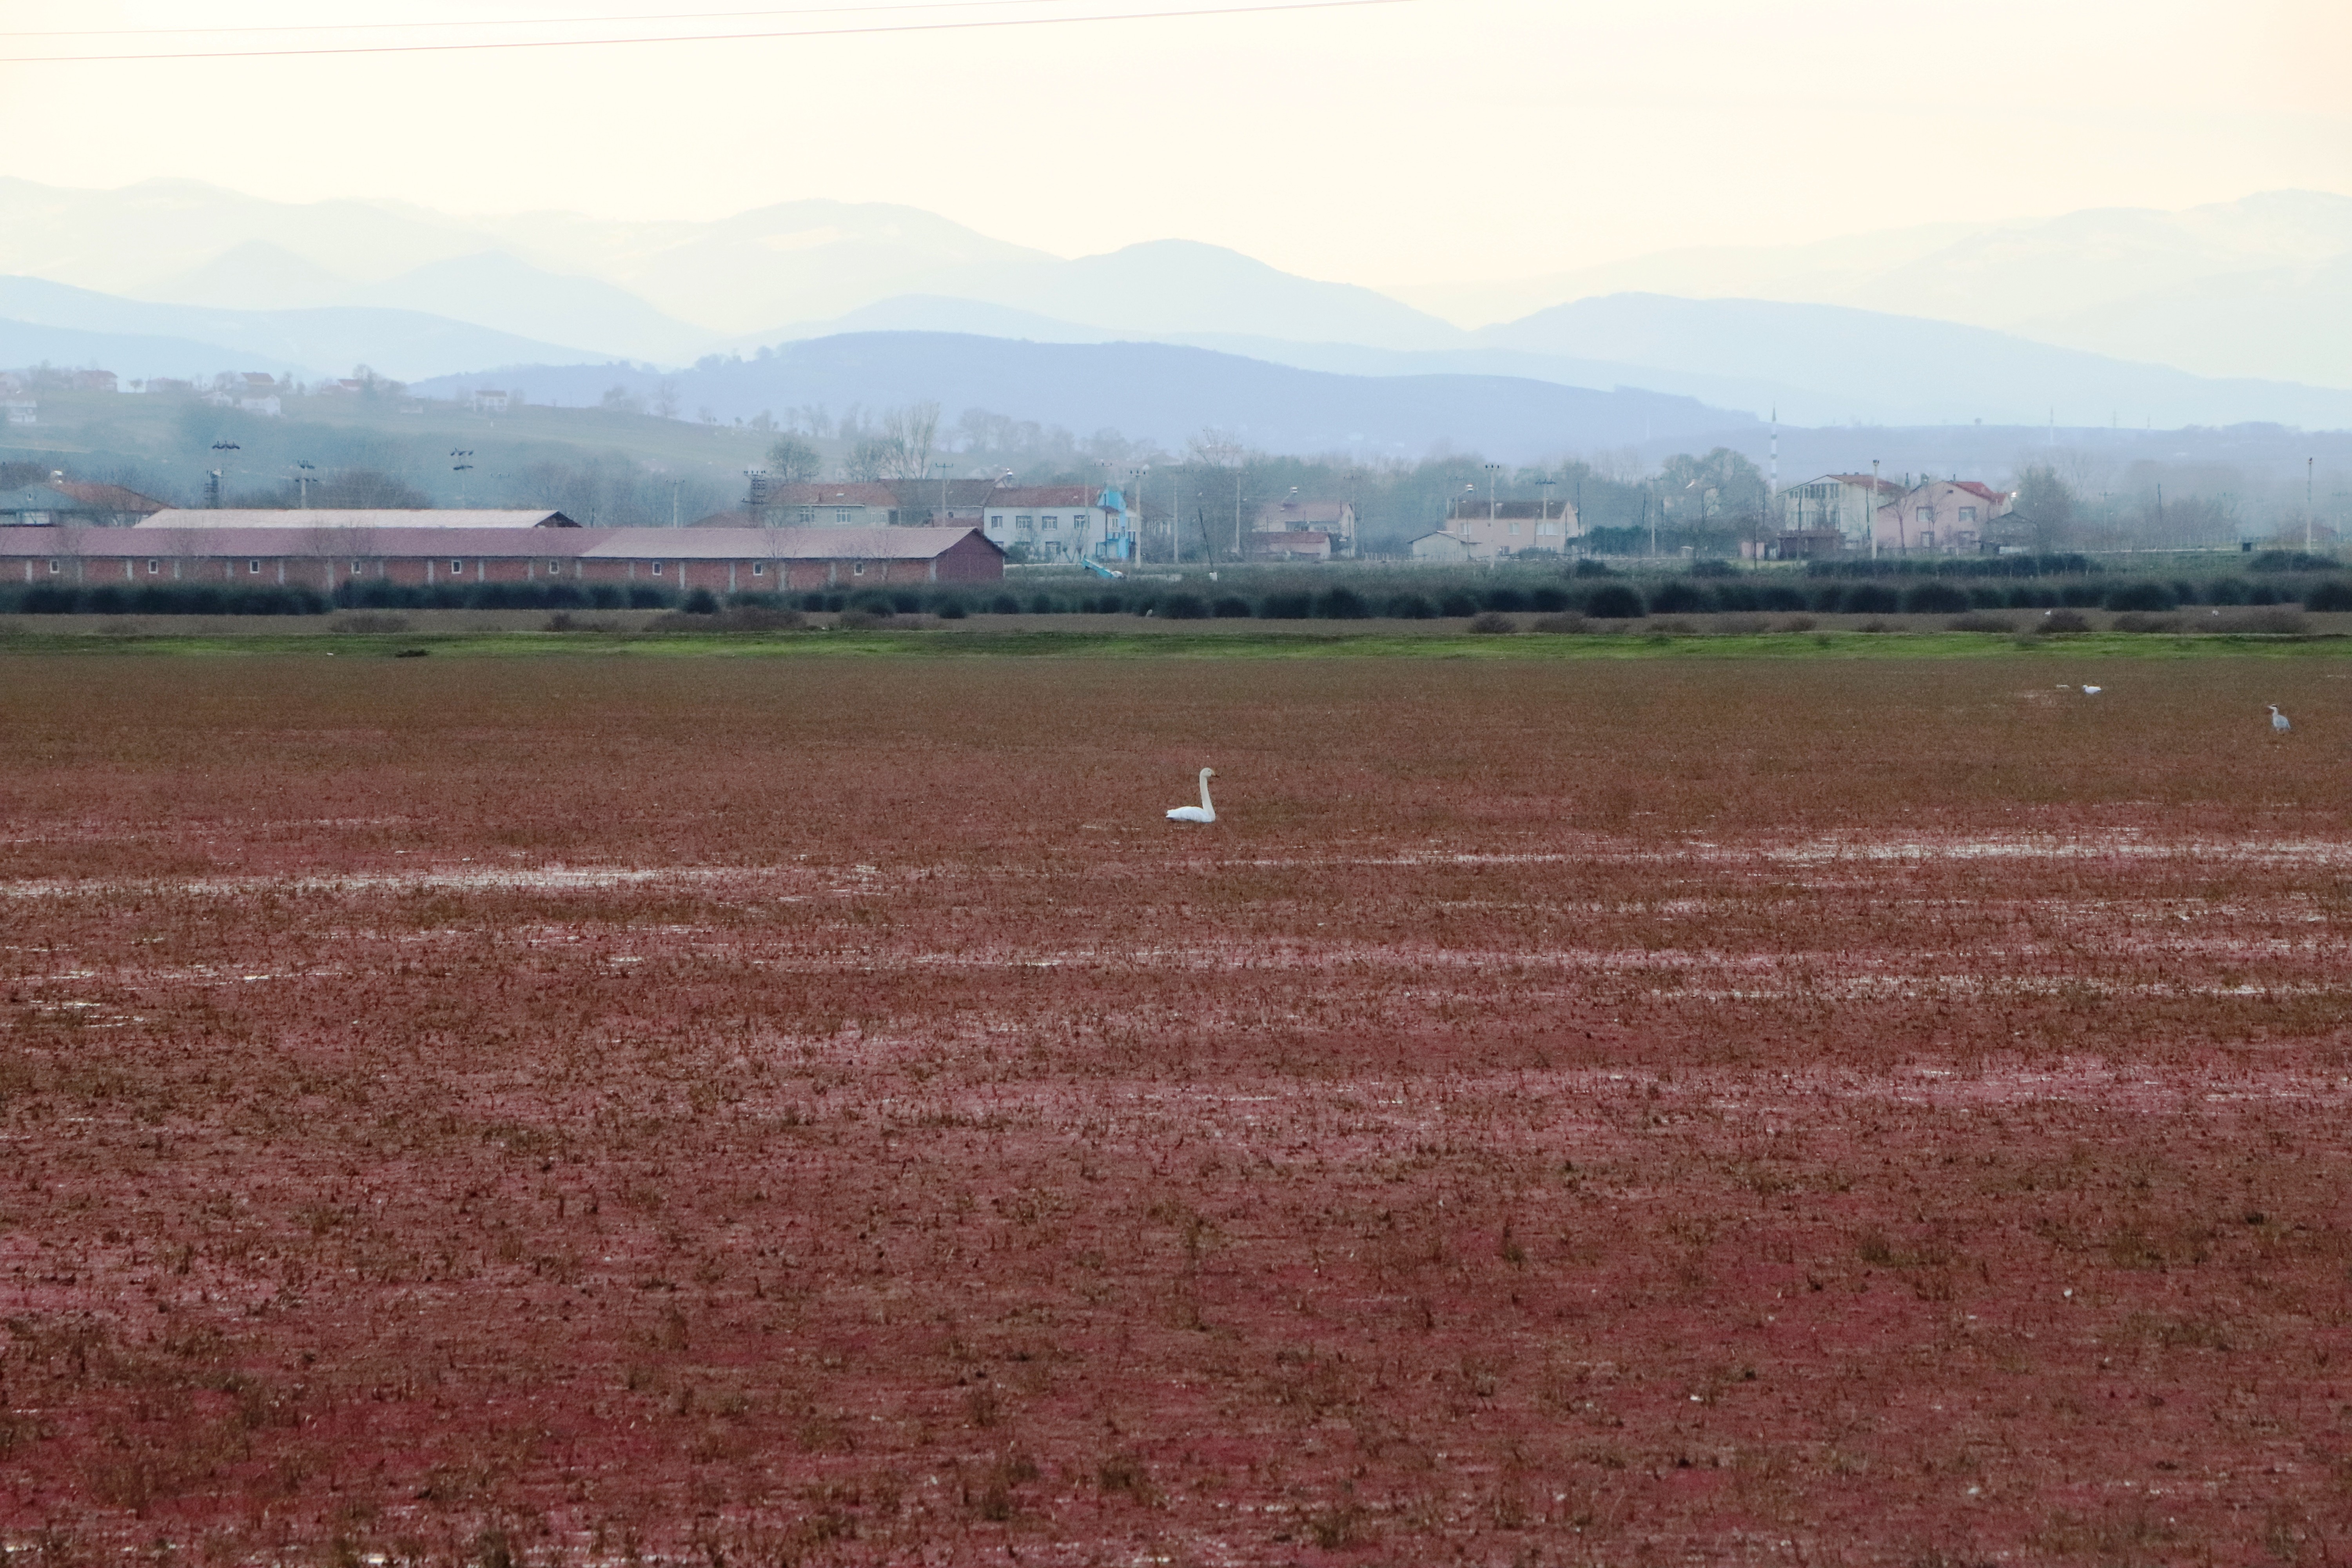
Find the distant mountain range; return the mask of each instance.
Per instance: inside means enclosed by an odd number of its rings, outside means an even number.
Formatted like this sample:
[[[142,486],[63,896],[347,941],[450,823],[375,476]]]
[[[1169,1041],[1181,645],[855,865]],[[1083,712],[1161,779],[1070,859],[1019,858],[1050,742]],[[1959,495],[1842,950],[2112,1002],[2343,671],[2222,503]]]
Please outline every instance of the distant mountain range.
[[[1192,436],[1213,426],[1267,451],[1417,458],[1444,445],[1515,461],[1665,439],[1687,441],[1754,426],[1753,419],[1686,398],[1630,389],[1604,391],[1489,374],[1350,375],[1304,370],[1197,348],[1150,343],[1046,343],[938,332],[894,331],[835,335],[786,344],[765,357],[717,361],[667,376],[622,366],[511,365],[494,373],[503,384],[522,386],[533,401],[593,405],[610,387],[648,401],[665,383],[683,409],[728,420],[823,404],[836,416],[856,405],[869,414],[892,405],[936,400],[950,425],[964,409],[982,409],[1064,427],[1084,436],[1107,427],[1180,451]],[[427,395],[459,395],[478,378],[456,378],[420,386]]]
[[[411,310],[362,307],[239,310],[131,300],[32,278],[0,278],[0,363],[22,365],[44,357],[64,363],[97,363],[125,376],[211,374],[223,369],[292,371],[312,377],[346,374],[361,362],[399,380],[420,377],[467,364],[597,357],[574,349]],[[33,359],[9,350],[12,335],[27,328],[89,334],[98,340],[78,353],[67,346],[71,340],[51,337],[59,348]],[[158,361],[122,339],[164,342],[175,345]],[[210,353],[194,360],[184,350],[189,344],[209,345]]]
[[[2352,195],[2282,190],[2187,210],[2100,209],[2006,224],[1937,224],[1843,236],[1800,245],[1667,251],[1580,270],[1512,280],[1393,288],[1393,296],[1465,327],[1517,320],[1549,306],[1627,291],[1839,305],[2008,331],[2040,342],[2215,376],[2264,378],[2352,388]]]
[[[1637,386],[1795,424],[1965,425],[2226,425],[2259,421],[2330,428],[2352,426],[2352,391],[2246,380],[2215,380],[2035,342],[2011,333],[1837,307],[1623,294],[1553,308],[1516,321],[1457,335],[1454,347],[1413,351],[1236,333],[1170,333],[1164,340],[1306,369],[1370,376],[1464,374],[1517,377],[1599,389]],[[809,337],[876,331],[943,331],[1057,342],[1118,342],[1117,333],[1026,311],[930,295],[888,300],[793,334]]]
[[[389,203],[275,204],[188,182],[155,182],[112,192],[65,191],[0,177],[0,363],[98,362],[126,375],[251,368],[344,375],[359,362],[406,381],[459,374],[554,384],[543,367],[704,364],[719,385],[727,359],[782,344],[895,331],[1063,345],[1160,343],[1355,379],[1469,377],[1605,391],[1626,387],[1796,423],[2228,425],[2258,420],[2330,429],[2352,425],[2352,197],[2283,192],[2184,213],[2096,212],[2015,226],[1938,224],[1786,247],[1692,251],[1522,281],[1382,291],[1300,278],[1218,247],[1170,239],[1070,260],[1009,244],[911,207],[821,201],[786,203],[711,223],[616,223],[559,213],[461,218]],[[961,368],[944,363],[921,396],[949,403]],[[1062,420],[999,397],[975,402],[1021,417]]]

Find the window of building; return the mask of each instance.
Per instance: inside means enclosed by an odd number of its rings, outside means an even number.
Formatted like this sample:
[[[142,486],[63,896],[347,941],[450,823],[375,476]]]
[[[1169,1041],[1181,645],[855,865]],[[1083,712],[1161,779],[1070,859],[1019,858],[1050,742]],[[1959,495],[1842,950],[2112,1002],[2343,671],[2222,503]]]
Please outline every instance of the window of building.
[[[853,523],[855,520],[853,510],[848,508],[842,508],[835,510],[835,521],[837,524],[845,525]]]
[[[815,509],[812,506],[805,506],[798,509],[798,521],[804,525],[813,525],[815,521]]]
[[[756,577],[764,575],[764,563],[754,563],[752,566],[752,574]]]
[[[352,576],[356,577],[362,575],[362,562],[353,561],[351,567]]]
[[[654,576],[661,576],[664,572],[664,563],[657,561],[651,563],[651,572]]]
[[[1931,531],[1923,531],[1918,537],[1918,542],[1921,548],[1926,549],[1933,549],[1935,545],[1935,534]]]
[[[863,574],[866,569],[866,564],[862,561],[853,563],[853,575]]]
[[[257,559],[250,559],[248,563],[248,574],[258,574],[261,570],[261,562]]]
[[[1928,506],[1916,509],[1915,521],[1921,525],[1932,524],[1935,518],[1934,510]]]
[[[548,569],[551,575],[560,575],[562,569],[562,562],[559,560],[551,560],[548,563]]]
[[[1030,514],[1021,514],[1016,519],[1016,527],[1020,530],[1025,531],[1033,530],[1034,525],[1034,517]]]
[[[1060,518],[1056,515],[1045,515],[1041,518],[1042,528],[1052,531],[1058,531],[1060,526]]]
[[[1977,520],[1977,509],[1973,507],[1963,507],[1959,512],[1959,521],[1963,523],[1974,523]]]
[[[1508,533],[1512,536],[1517,536],[1520,532],[1520,526],[1518,522],[1513,521],[1508,526]]]
[[[988,525],[990,531],[1002,532],[1004,527],[1005,520],[1003,514],[992,514],[989,519]]]
[[[464,568],[462,560],[453,559],[448,565],[452,577],[462,576]]]
[[[149,575],[160,574],[160,563],[159,560],[152,558],[146,562],[146,570]]]
[[[61,572],[61,563],[58,560],[53,559],[48,562],[48,571],[54,574]]]

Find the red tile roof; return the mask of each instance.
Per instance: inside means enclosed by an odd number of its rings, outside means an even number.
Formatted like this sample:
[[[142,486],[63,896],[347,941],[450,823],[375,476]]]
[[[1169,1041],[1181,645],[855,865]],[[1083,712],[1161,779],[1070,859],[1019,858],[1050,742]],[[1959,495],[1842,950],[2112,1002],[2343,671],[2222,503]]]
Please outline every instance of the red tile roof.
[[[879,482],[836,481],[829,482],[782,484],[770,488],[767,500],[771,506],[860,506],[893,509],[901,503],[890,485]]]
[[[782,528],[620,529],[600,531],[609,536],[578,552],[589,559],[848,560],[929,560],[971,537],[985,538],[973,527],[850,527]]]
[[[1007,487],[997,489],[988,499],[987,505],[992,509],[1013,509],[1092,508],[1101,492],[1089,486],[1045,486],[1042,487]]]
[[[457,509],[164,509],[137,524],[140,528],[385,529],[570,529],[579,526],[565,514],[552,510]]]
[[[986,538],[974,527],[712,528],[697,530],[660,528],[583,529],[366,527],[296,531],[274,527],[142,526],[131,529],[52,528],[0,529],[0,558],[49,557],[129,558],[448,559],[741,560],[929,560],[970,538]]]
[[[47,482],[47,487],[78,502],[109,511],[152,513],[167,510],[166,504],[121,486],[100,482],[53,479]]]

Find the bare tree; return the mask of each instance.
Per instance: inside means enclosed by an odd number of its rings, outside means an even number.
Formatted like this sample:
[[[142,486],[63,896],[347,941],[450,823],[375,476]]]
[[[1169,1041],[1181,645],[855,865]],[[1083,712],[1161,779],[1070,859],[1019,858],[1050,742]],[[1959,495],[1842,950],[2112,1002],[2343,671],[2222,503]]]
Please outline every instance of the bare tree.
[[[772,475],[779,483],[793,484],[811,482],[818,477],[822,468],[822,457],[815,447],[798,435],[782,436],[770,446],[765,458]]]
[[[880,477],[910,479],[926,477],[937,440],[941,407],[934,401],[885,410],[882,420]]]
[[[2075,529],[2078,500],[2074,489],[2054,466],[2027,465],[2019,477],[2017,493],[2010,511],[1998,521],[1998,531],[2017,534],[2036,553],[2052,553],[2064,547]]]

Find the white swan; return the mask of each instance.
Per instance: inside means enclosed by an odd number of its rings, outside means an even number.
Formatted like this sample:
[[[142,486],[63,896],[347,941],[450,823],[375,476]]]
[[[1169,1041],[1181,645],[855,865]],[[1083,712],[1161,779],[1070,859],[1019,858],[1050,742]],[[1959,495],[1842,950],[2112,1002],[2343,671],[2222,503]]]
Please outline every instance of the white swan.
[[[1170,809],[1166,814],[1167,819],[1176,822],[1204,824],[1214,824],[1217,818],[1210,795],[1208,781],[1216,774],[1213,768],[1203,767],[1200,772],[1201,805]]]

